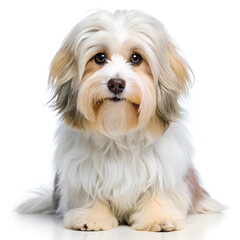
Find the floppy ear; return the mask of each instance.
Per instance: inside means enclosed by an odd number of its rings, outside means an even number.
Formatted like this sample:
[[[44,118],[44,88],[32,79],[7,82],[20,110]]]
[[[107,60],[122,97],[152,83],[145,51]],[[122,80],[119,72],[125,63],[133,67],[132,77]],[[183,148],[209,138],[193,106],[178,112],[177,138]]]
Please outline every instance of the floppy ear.
[[[181,113],[181,108],[179,104],[179,97],[187,94],[188,88],[191,84],[190,72],[192,73],[190,66],[188,64],[179,53],[176,47],[171,44],[169,44],[167,48],[167,52],[166,57],[167,58],[166,65],[161,78],[159,78],[158,85],[157,110],[157,114],[162,121],[168,126],[170,122],[175,120],[180,117]]]
[[[186,94],[188,89],[188,87],[191,83],[191,80],[189,75],[189,71],[192,72],[190,67],[186,61],[180,56],[177,49],[172,46],[168,48],[168,55],[170,66],[176,77],[176,85],[183,94]]]
[[[61,118],[69,125],[76,128],[82,128],[82,120],[83,122],[82,116],[77,109],[77,105],[78,87],[77,89],[78,81],[78,71],[77,62],[72,51],[70,47],[65,43],[60,49],[57,53],[52,62],[50,67],[49,80],[49,85],[53,91],[53,96],[51,100],[52,104],[51,105],[54,109],[58,111],[58,114],[61,114]]]

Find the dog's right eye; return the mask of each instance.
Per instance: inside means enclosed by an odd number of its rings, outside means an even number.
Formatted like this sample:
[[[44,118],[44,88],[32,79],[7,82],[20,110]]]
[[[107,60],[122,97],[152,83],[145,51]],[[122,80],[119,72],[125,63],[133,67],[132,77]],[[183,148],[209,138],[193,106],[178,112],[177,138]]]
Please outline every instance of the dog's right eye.
[[[95,62],[98,64],[102,64],[106,62],[106,58],[107,59],[105,54],[103,53],[97,53],[94,58]]]

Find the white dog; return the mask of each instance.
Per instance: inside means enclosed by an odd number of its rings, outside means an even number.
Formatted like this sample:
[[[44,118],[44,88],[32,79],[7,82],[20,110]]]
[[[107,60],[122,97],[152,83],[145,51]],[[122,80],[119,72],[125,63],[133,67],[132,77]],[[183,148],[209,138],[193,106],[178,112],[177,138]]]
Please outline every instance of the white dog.
[[[171,231],[181,229],[187,213],[219,212],[222,206],[212,199],[200,185],[198,177],[192,163],[192,149],[187,132],[181,122],[181,111],[179,99],[186,95],[188,87],[191,83],[189,75],[191,71],[189,66],[178,51],[161,23],[152,17],[137,11],[118,11],[113,14],[101,10],[87,17],[74,27],[53,60],[50,71],[50,85],[54,92],[52,101],[62,120],[56,134],[57,147],[54,161],[56,170],[55,186],[52,194],[33,199],[20,206],[19,211],[26,213],[37,213],[51,210],[64,216],[64,223],[67,228],[82,230],[106,230],[117,227],[118,223],[127,223],[137,230],[156,231]]]

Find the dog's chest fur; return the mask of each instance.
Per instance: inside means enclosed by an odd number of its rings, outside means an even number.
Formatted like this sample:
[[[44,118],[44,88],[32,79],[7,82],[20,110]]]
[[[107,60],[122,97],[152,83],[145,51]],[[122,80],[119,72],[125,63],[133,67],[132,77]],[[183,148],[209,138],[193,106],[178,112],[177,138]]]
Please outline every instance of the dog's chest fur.
[[[57,149],[55,159],[56,168],[61,170],[62,179],[60,183],[70,185],[66,189],[72,189],[73,192],[78,192],[75,197],[80,199],[81,205],[87,204],[89,197],[103,199],[109,201],[116,212],[121,208],[121,212],[127,212],[131,210],[143,193],[150,189],[154,191],[167,188],[173,186],[179,178],[179,174],[185,171],[181,170],[186,167],[186,163],[181,165],[182,156],[184,149],[179,148],[177,139],[172,138],[171,130],[162,140],[151,143],[139,133],[130,135],[117,140],[111,140],[105,137],[89,133],[87,134],[80,131],[73,130],[61,125],[57,133],[57,137],[59,136]],[[77,199],[72,198],[67,206],[63,207],[64,211],[76,206]],[[62,194],[74,196],[72,192]],[[181,144],[184,145],[184,139]],[[172,151],[174,146],[175,152]],[[179,158],[177,162],[175,158]]]

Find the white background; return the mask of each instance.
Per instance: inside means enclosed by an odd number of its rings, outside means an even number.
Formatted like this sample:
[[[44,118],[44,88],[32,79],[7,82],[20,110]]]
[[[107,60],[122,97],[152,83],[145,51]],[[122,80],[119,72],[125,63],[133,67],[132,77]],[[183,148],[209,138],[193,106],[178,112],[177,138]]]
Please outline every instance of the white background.
[[[0,146],[1,167],[0,172],[0,193],[1,229],[0,238],[13,239],[125,239],[236,239],[239,221],[240,187],[240,155],[239,151],[240,147],[240,47],[240,8],[237,2],[232,0],[220,1],[194,1],[188,0],[151,1],[124,0],[116,1],[107,0],[65,1],[25,1],[13,1],[0,2]],[[196,152],[195,163],[202,177],[204,185],[213,197],[230,207],[224,214],[207,216],[193,216],[188,219],[188,223],[185,230],[177,233],[152,233],[136,232],[126,227],[120,227],[116,230],[99,233],[88,233],[76,232],[63,229],[60,221],[46,216],[20,216],[12,211],[19,203],[27,197],[27,191],[51,185],[53,176],[52,162],[53,148],[52,141],[56,124],[55,114],[46,105],[50,97],[47,88],[47,81],[50,62],[67,34],[86,12],[95,8],[106,9],[112,11],[119,9],[140,9],[158,18],[165,26],[185,55],[192,68],[195,75],[195,84],[191,91],[189,102],[190,116],[189,127],[195,143]]]

